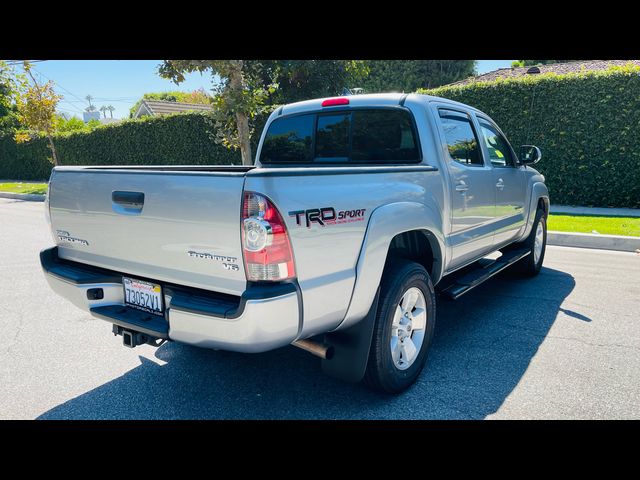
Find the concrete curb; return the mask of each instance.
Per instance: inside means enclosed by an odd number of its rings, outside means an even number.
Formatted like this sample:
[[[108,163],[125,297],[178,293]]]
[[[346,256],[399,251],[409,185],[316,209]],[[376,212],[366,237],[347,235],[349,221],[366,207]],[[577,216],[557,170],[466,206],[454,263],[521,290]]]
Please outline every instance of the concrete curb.
[[[616,208],[584,207],[580,207],[557,205],[550,205],[550,214],[577,215],[608,216],[615,217],[640,217],[640,209],[624,208]]]
[[[553,231],[547,231],[547,241],[548,245],[611,250],[633,252],[640,250],[640,237],[636,237],[613,235],[592,234],[584,233],[573,233]]]
[[[0,198],[18,199],[20,200],[27,201],[44,202],[46,195],[42,194],[43,195],[37,194],[26,194],[7,192],[0,192]]]

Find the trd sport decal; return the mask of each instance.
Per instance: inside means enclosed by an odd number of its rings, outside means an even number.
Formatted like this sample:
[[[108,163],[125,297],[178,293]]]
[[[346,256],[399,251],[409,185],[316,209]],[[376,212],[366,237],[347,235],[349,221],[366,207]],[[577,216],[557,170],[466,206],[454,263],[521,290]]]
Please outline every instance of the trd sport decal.
[[[304,222],[308,228],[313,223],[317,223],[321,226],[355,222],[364,220],[365,213],[366,209],[346,210],[337,211],[332,207],[324,207],[322,208],[294,211],[288,212],[288,216],[293,216],[296,220],[296,224],[300,226]]]

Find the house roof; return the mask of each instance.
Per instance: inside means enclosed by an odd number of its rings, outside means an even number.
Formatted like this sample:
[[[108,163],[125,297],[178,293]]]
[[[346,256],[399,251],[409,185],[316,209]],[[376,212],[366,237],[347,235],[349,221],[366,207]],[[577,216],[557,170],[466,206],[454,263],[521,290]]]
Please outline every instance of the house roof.
[[[544,73],[553,72],[559,74],[564,74],[573,72],[605,70],[612,66],[623,66],[629,63],[640,66],[640,60],[590,60],[586,61],[579,61],[535,66],[540,70],[535,73]],[[503,68],[492,71],[450,84],[451,85],[463,85],[476,82],[494,81],[500,78],[507,78],[520,77],[528,74],[528,70],[532,69],[534,66],[525,66],[527,67]]]
[[[189,111],[211,111],[213,106],[205,104],[199,104],[152,100],[142,100],[136,113],[136,117],[143,107],[149,112],[154,115],[159,115],[170,114]]]

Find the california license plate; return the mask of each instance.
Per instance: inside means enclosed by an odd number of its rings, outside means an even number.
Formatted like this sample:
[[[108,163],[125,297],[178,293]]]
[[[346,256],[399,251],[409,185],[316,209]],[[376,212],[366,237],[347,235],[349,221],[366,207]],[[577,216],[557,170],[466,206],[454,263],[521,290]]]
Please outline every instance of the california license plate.
[[[163,298],[161,285],[125,277],[123,277],[123,282],[125,305],[157,315],[164,315]]]

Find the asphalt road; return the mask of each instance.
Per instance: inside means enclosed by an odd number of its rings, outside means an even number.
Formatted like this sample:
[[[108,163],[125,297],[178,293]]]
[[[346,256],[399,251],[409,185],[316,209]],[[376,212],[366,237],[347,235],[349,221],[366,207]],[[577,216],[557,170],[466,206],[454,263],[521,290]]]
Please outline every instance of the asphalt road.
[[[228,419],[429,419],[640,418],[640,255],[550,246],[542,273],[534,279],[523,280],[504,273],[453,303],[439,302],[436,334],[426,368],[416,385],[397,397],[374,393],[359,385],[342,383],[322,375],[317,358],[293,347],[252,355],[207,350],[169,342],[158,349],[145,345],[132,350],[123,347],[121,338],[112,336],[110,324],[90,316],[51,292],[39,268],[38,251],[53,243],[43,216],[43,204],[0,199],[0,419],[139,419],[207,418]]]

